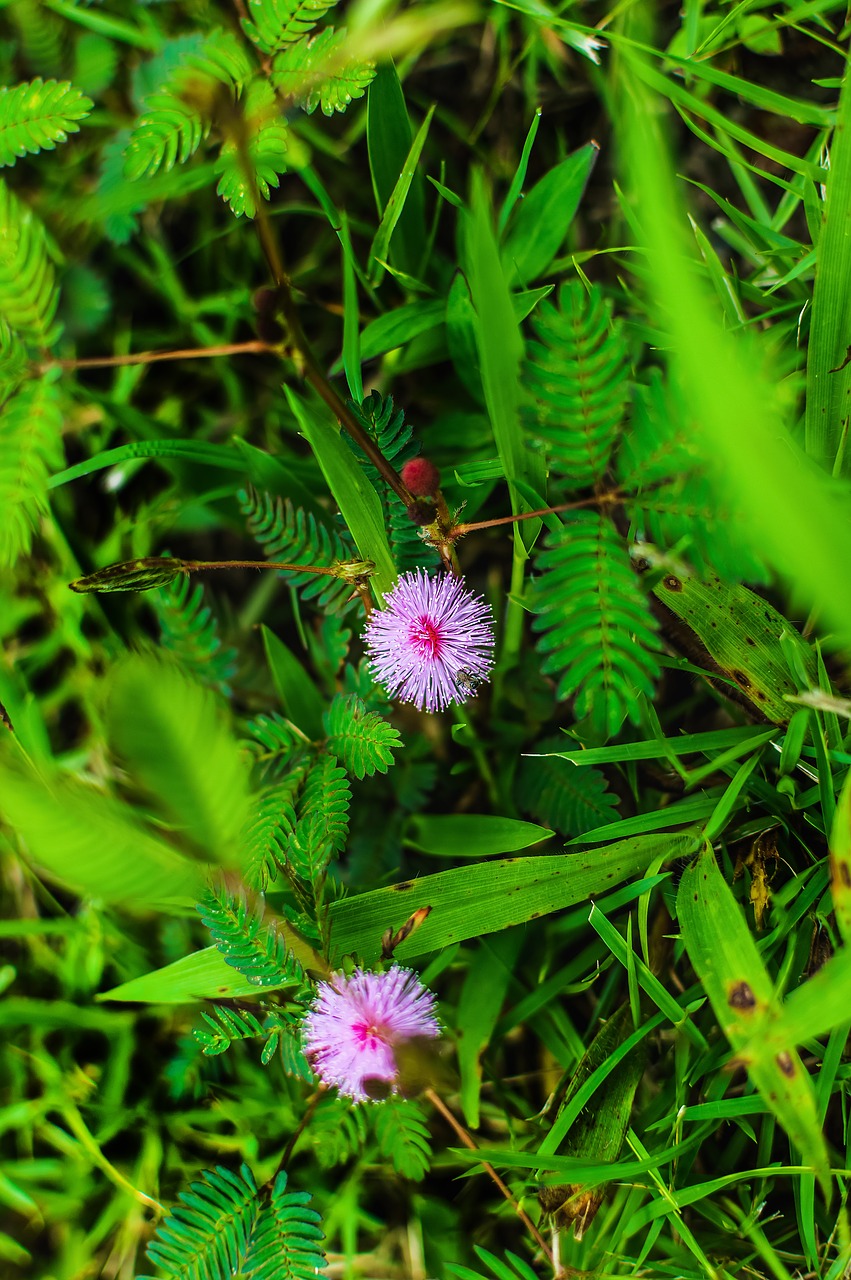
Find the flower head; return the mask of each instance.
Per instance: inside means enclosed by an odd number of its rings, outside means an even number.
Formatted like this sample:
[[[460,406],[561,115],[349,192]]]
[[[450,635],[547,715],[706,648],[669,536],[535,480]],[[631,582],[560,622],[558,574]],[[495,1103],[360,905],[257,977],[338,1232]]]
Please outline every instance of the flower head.
[[[421,569],[401,575],[394,589],[387,595],[384,610],[374,612],[366,629],[366,645],[373,674],[389,693],[428,711],[442,710],[453,702],[464,702],[490,673],[493,660],[493,617],[489,606],[459,579],[447,573],[431,577]]]
[[[441,1031],[433,1012],[435,998],[411,971],[394,966],[382,973],[355,972],[348,978],[342,973],[333,974],[331,981],[318,983],[317,998],[304,1023],[306,1056],[323,1082],[336,1087],[342,1095],[364,1102],[370,1096],[365,1086],[370,1081],[382,1082],[394,1089],[399,1078],[395,1050],[414,1038],[436,1038]]]

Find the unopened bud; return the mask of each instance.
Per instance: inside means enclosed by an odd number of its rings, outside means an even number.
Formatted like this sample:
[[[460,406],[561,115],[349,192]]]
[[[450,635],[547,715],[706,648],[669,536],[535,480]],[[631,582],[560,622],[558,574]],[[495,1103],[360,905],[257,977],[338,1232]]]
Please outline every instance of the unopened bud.
[[[403,467],[401,473],[401,479],[410,493],[416,497],[427,497],[436,494],[440,485],[440,473],[437,467],[429,460],[421,457],[409,460]]]

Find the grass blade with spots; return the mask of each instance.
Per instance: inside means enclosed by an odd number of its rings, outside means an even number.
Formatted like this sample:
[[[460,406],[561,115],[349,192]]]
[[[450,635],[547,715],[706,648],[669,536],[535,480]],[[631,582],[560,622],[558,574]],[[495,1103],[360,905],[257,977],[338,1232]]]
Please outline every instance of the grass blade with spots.
[[[756,1087],[802,1157],[816,1174],[827,1200],[830,1196],[830,1168],[812,1082],[796,1050],[776,1052],[760,1038],[778,1017],[780,1006],[770,977],[741,910],[718,867],[712,847],[706,844],[694,864],[684,872],[677,895],[677,910],[682,939],[691,962],[706,991],[720,1027]]]

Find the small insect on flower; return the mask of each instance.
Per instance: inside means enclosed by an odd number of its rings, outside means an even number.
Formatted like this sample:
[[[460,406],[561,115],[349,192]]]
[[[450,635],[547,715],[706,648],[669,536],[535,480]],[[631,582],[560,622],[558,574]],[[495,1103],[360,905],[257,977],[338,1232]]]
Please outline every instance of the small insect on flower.
[[[394,965],[382,974],[357,971],[348,977],[341,973],[334,974],[330,981],[318,983],[316,1000],[304,1023],[305,1053],[317,1075],[327,1085],[336,1087],[341,1095],[360,1101],[398,1090],[400,1069],[398,1057],[412,1042],[439,1037],[440,1029],[434,1014],[435,997],[422,984],[413,972]]]
[[[489,675],[493,664],[494,635],[492,611],[483,599],[467,588],[462,579],[446,573],[430,576],[421,569],[401,575],[395,588],[387,595],[384,609],[373,613],[366,628],[366,644],[371,671],[390,694],[430,712],[444,709],[454,702],[463,703]]]

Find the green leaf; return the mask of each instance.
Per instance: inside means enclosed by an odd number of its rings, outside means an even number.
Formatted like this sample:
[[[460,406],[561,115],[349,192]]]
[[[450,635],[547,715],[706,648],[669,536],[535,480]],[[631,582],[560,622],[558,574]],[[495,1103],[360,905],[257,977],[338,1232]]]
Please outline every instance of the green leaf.
[[[515,800],[520,809],[528,812],[540,822],[550,826],[563,836],[581,836],[584,832],[613,821],[617,815],[617,797],[607,790],[606,778],[600,770],[587,766],[578,768],[567,760],[546,753],[557,752],[566,744],[562,737],[542,739],[520,762],[515,783]]]
[[[330,26],[317,35],[305,36],[276,53],[272,60],[271,85],[279,94],[294,101],[310,114],[319,104],[327,117],[344,111],[353,100],[362,97],[375,75],[374,64],[353,62],[346,52],[346,29],[335,32]]]
[[[415,1101],[396,1095],[392,1095],[374,1109],[375,1132],[382,1156],[391,1162],[396,1172],[402,1177],[417,1181],[422,1180],[431,1165],[431,1150],[429,1129],[420,1106]]]
[[[368,711],[362,700],[355,695],[337,695],[323,715],[323,725],[328,736],[327,749],[339,758],[346,771],[359,779],[388,771],[389,766],[394,763],[393,751],[402,747],[400,733],[377,714]]]
[[[301,400],[289,387],[284,386],[288,401],[301,429],[313,451],[362,557],[375,563],[376,569],[371,581],[380,600],[392,587],[397,577],[385,530],[380,499],[359,465],[352,451],[341,438],[339,426],[329,421],[321,411]]]
[[[830,838],[831,893],[836,919],[836,923],[845,948],[851,948],[851,770],[846,775],[837,803]]]
[[[0,179],[0,315],[9,331],[28,343],[43,347],[53,345],[62,329],[55,319],[59,298],[53,266],[48,257],[46,236],[42,225],[31,210],[18,199]]]
[[[560,286],[557,307],[546,301],[539,306],[531,324],[535,340],[529,342],[523,378],[530,402],[525,413],[529,432],[538,437],[548,459],[550,472],[557,474],[562,489],[568,494],[602,482],[616,441],[622,432],[630,393],[630,366],[621,324],[611,319],[611,311],[598,287],[575,281]]]
[[[61,453],[62,405],[58,383],[44,377],[24,382],[0,407],[0,508],[4,514],[0,526],[0,565],[12,565],[30,550],[33,526],[40,514],[47,508],[49,472],[58,464]]]
[[[201,1180],[190,1184],[189,1190],[179,1194],[180,1205],[161,1222],[147,1250],[149,1260],[164,1271],[169,1280],[192,1280],[201,1276],[214,1280],[224,1280],[241,1270],[260,1209],[256,1184],[248,1166],[243,1163],[238,1176],[220,1166],[203,1174]]]
[[[93,106],[92,101],[67,81],[42,80],[37,78],[31,82],[0,88],[0,167],[13,165],[16,159],[30,153],[55,149],[56,144],[64,142],[68,134],[80,131],[78,121],[86,117]]]
[[[323,735],[323,720],[324,700],[312,680],[290,650],[270,629],[263,625],[261,629],[269,668],[286,716],[311,740],[319,740]]]
[[[697,636],[709,657],[709,669],[727,678],[728,684],[718,683],[722,693],[730,690],[740,700],[745,699],[759,715],[778,724],[788,724],[795,708],[784,696],[799,693],[799,685],[791,673],[781,643],[782,637],[786,636],[812,686],[816,684],[815,655],[811,646],[768,601],[741,585],[725,583],[714,573],[702,580],[691,574],[666,572],[652,589],[658,599]],[[648,551],[648,562],[652,565],[654,556]]]
[[[373,285],[377,285],[384,273],[380,264],[387,258],[391,239],[397,224],[403,212],[410,189],[417,172],[418,163],[428,134],[435,108],[434,103],[429,109],[404,161],[401,171],[382,213],[380,222],[371,246],[367,270]]]
[[[677,912],[684,945],[711,1003],[720,1026],[754,1084],[807,1163],[815,1170],[827,1199],[831,1193],[830,1163],[818,1115],[813,1083],[797,1052],[791,1049],[778,1054],[763,1038],[780,1011],[770,978],[742,912],[719,869],[712,848],[706,844],[694,864],[683,873],[677,897]]]
[[[190,680],[176,666],[136,654],[118,665],[111,675],[106,717],[109,739],[134,783],[142,787],[183,837],[209,857],[230,865],[236,860],[238,839],[246,818],[249,802],[247,763],[229,729],[214,693]]]
[[[520,372],[523,348],[506,276],[501,265],[492,222],[490,201],[480,174],[474,173],[471,212],[463,217],[463,260],[475,313],[474,322],[485,400],[499,454],[509,486],[513,514],[533,509],[521,495],[514,481],[523,481],[539,494],[546,494],[544,459],[527,449],[519,413],[521,399]],[[532,546],[540,527],[539,520],[523,521],[519,536],[527,549]]]
[[[381,62],[369,89],[367,107],[367,139],[369,163],[378,214],[383,216],[411,148],[412,134],[401,84],[392,62]],[[399,213],[392,241],[392,262],[409,275],[416,276],[419,272],[426,243],[426,233],[423,186],[421,174],[417,170],[411,179],[405,201]],[[367,330],[363,333],[364,359],[370,358],[367,354]],[[399,308],[381,319],[388,320],[405,308]],[[428,308],[431,304],[417,304],[418,309]]]
[[[242,1268],[246,1280],[314,1280],[325,1271],[326,1261],[318,1242],[323,1238],[320,1215],[308,1206],[311,1196],[304,1192],[287,1191],[287,1174],[282,1170],[276,1177],[267,1203],[263,1205],[259,1218],[254,1228]]]
[[[555,833],[550,829],[514,819],[491,815],[462,814],[442,816],[417,815],[411,817],[406,834],[406,843],[427,853],[444,857],[482,857],[525,849],[551,837]]]
[[[251,41],[265,54],[273,54],[307,35],[334,5],[337,0],[247,0],[247,7],[250,19],[241,18],[241,26]]]
[[[202,920],[210,931],[215,945],[229,966],[235,969],[256,989],[280,988],[289,985],[299,985],[304,979],[303,970],[286,941],[277,921],[264,923],[262,907],[250,908],[243,895],[229,893],[226,889],[214,886],[207,889],[196,907]]]
[[[204,868],[185,859],[135,821],[127,807],[94,786],[60,775],[39,776],[23,765],[0,759],[0,792],[3,796],[3,817],[24,839],[27,856],[52,878],[90,897],[109,902],[123,902],[137,908],[186,909],[192,905],[200,888]]]
[[[216,191],[230,207],[235,216],[255,217],[257,209],[257,195],[268,201],[271,189],[277,189],[287,166],[287,127],[274,91],[268,81],[258,78],[251,82],[245,95],[239,127],[223,144],[216,162],[216,171],[220,176]]]
[[[561,248],[579,204],[599,150],[597,143],[589,143],[556,166],[540,179],[519,205],[510,223],[502,251],[502,258],[509,284],[519,281],[525,285],[532,283],[546,271]]]
[[[381,938],[389,926],[396,929],[419,908],[432,907],[429,917],[397,949],[397,957],[408,959],[472,937],[478,937],[548,914],[607,891],[632,875],[641,875],[656,856],[674,860],[696,850],[696,836],[667,834],[639,837],[574,855],[531,856],[472,864],[335,901],[331,906],[333,962],[347,952],[360,954],[366,964],[375,961],[381,952]]]
[[[189,1003],[204,1000],[233,999],[257,995],[257,986],[228,964],[225,958],[214,945],[186,956],[170,964],[128,981],[97,996],[97,1000],[144,1003]],[[292,929],[288,929],[287,940],[293,953],[302,965],[324,973],[325,967],[321,959]],[[267,986],[263,991],[272,991],[275,987]],[[288,978],[283,985],[292,985]]]
[[[548,534],[546,549],[536,555],[536,566],[542,574],[536,583],[533,600],[538,616],[533,620],[533,629],[545,633],[536,645],[543,658],[542,673],[559,673],[557,698],[575,697],[575,718],[587,720],[597,739],[616,735],[626,715],[637,721],[639,713],[638,693],[651,696],[659,668],[654,654],[657,624],[629,562],[622,539],[610,521],[598,512],[582,511],[567,516],[558,534]]]
[[[479,1127],[479,1110],[482,1075],[481,1056],[489,1044],[506,996],[523,945],[525,929],[520,927],[479,945],[467,970],[461,990],[457,1012],[457,1055],[461,1080],[460,1099],[467,1126],[474,1130]]]
[[[845,441],[849,420],[847,405],[851,386],[851,366],[847,362],[851,324],[851,137],[851,76],[846,69],[839,101],[839,114],[830,151],[830,169],[827,177],[812,304],[807,365],[806,425],[806,451],[826,470],[831,471],[842,455],[841,474],[851,475],[851,453]]]

